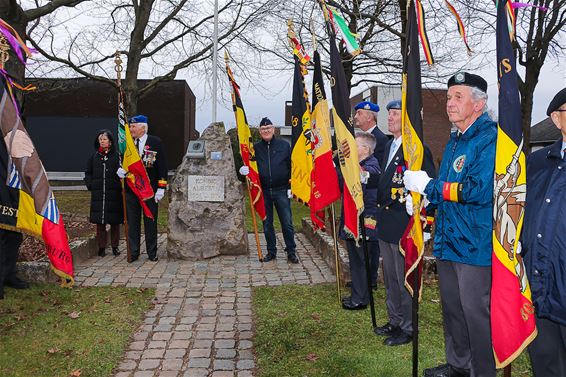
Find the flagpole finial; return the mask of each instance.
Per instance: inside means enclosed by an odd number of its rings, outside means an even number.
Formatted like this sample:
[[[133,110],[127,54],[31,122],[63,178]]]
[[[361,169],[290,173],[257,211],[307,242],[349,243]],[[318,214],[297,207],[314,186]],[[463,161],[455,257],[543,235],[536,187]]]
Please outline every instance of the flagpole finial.
[[[122,63],[121,54],[119,50],[118,49],[115,53],[115,57],[114,61],[115,65],[115,68],[114,68],[117,73],[117,83],[119,87],[121,84],[121,73],[123,70]]]
[[[10,46],[4,36],[0,35],[0,69],[3,69],[5,64],[9,59],[9,54]]]

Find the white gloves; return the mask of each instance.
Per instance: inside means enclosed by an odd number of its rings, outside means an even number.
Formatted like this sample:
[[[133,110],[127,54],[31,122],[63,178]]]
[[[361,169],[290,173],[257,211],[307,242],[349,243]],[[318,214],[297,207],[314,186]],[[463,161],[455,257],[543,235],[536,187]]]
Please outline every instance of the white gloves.
[[[370,176],[370,173],[368,171],[362,170],[360,172],[360,180],[361,184],[367,184],[368,180]]]
[[[293,196],[291,191],[289,188],[287,191],[287,195],[289,199],[292,199]]]
[[[417,171],[405,170],[404,175],[403,182],[404,180],[404,185],[409,191],[413,191],[421,194],[425,194],[424,193],[425,188],[432,178],[429,177],[426,172],[421,170]]]
[[[116,173],[119,177],[120,178],[125,178],[127,174],[127,171],[120,167],[120,169],[119,167]]]
[[[155,194],[154,198],[156,203],[157,203],[164,197],[165,191],[163,188],[158,188]]]
[[[413,201],[412,196],[409,192],[408,194],[405,198],[406,211],[409,216],[413,216]]]
[[[249,167],[245,165],[243,165],[239,170],[240,175],[247,176],[249,173]]]
[[[431,233],[429,232],[424,232],[423,235],[423,239],[425,243],[431,239]]]

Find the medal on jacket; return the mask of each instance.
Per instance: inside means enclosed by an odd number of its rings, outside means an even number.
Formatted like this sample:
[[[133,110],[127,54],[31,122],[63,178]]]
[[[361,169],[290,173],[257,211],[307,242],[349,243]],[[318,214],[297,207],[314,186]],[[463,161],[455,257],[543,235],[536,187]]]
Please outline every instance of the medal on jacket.
[[[149,150],[149,146],[146,146],[143,152],[143,156],[142,160],[145,167],[153,167],[154,163],[155,163],[156,159],[157,152],[155,151]]]
[[[397,200],[402,203],[405,199],[406,194],[405,189],[403,182],[403,174],[405,169],[403,165],[398,165],[392,177],[391,200]]]

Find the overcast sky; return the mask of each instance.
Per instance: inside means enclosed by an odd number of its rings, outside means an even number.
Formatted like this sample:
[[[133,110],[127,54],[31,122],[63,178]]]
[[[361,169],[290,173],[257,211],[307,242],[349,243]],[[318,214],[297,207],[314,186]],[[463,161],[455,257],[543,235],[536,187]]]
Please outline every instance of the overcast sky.
[[[265,86],[275,88],[269,93],[261,93],[245,82],[240,82],[242,99],[248,120],[251,126],[257,126],[261,117],[268,116],[276,125],[284,125],[284,102],[292,99],[292,70],[282,72],[277,78],[270,78],[263,82]],[[553,62],[548,62],[544,67],[535,91],[533,112],[532,117],[533,125],[546,118],[546,110],[550,101],[557,92],[566,86],[566,69]],[[197,130],[202,131],[212,122],[212,106],[210,101],[204,101],[203,98],[208,97],[203,81],[184,77],[189,83],[197,98],[196,117]],[[230,95],[225,84],[219,92],[220,100],[218,105],[217,120],[224,122],[226,128],[235,127],[234,115],[232,111]],[[495,57],[494,55],[493,64],[484,68],[481,72],[474,72],[483,76],[488,83],[489,107],[497,113],[497,82]],[[306,81],[307,88],[310,93],[312,74],[308,74]],[[219,70],[219,80],[227,80],[225,72]],[[351,94],[354,95],[360,92],[365,88],[354,88]],[[330,95],[328,83],[326,83],[326,93]],[[235,77],[238,82],[238,72],[234,71]]]

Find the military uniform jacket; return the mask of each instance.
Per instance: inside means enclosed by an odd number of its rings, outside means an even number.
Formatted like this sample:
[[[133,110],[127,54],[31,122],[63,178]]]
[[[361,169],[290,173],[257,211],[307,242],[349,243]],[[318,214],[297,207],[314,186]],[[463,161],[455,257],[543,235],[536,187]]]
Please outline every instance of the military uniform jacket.
[[[398,243],[408,224],[409,218],[406,209],[404,198],[407,193],[403,183],[403,177],[405,169],[404,155],[402,146],[400,146],[389,164],[385,167],[379,181],[377,202],[378,212],[378,238],[382,241],[395,244]],[[432,178],[436,178],[436,171],[433,160],[432,154],[429,148],[425,145],[424,150],[424,156],[422,168]],[[389,155],[393,140],[390,140],[385,147],[384,156],[384,163],[387,163],[387,158]]]
[[[375,145],[374,155],[379,162],[379,166],[383,168],[387,161],[388,154],[384,156],[384,151],[386,146],[390,139],[376,126],[371,133],[375,137],[376,141],[376,147]]]
[[[145,145],[140,157],[145,167],[154,192],[159,188],[167,188],[167,176],[168,170],[164,147],[160,138],[149,134]]]
[[[561,158],[562,139],[550,146],[532,153],[527,160],[527,191],[525,215],[521,238],[526,269],[531,288],[533,301],[538,316],[552,320],[566,327],[566,201],[563,196],[566,191],[566,161]]]

